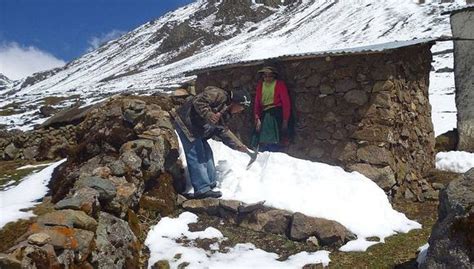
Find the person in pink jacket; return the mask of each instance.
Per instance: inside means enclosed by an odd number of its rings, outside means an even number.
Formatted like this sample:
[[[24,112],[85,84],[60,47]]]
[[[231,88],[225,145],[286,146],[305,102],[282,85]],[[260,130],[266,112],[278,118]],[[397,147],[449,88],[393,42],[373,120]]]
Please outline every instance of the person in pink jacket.
[[[255,133],[252,143],[255,147],[258,143],[260,151],[282,151],[285,146],[288,146],[289,141],[288,136],[288,128],[291,112],[291,104],[285,81],[277,79],[278,73],[276,69],[270,66],[267,66],[258,71],[262,76],[262,80],[259,81],[257,86],[254,107]]]

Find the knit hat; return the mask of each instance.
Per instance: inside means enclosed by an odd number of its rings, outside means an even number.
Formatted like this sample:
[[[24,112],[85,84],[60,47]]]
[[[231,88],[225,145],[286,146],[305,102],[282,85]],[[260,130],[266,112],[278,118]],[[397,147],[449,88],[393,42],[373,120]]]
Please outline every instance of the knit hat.
[[[249,93],[247,90],[243,89],[235,89],[230,92],[231,94],[231,101],[238,104],[248,107],[250,107],[251,102],[251,98]]]
[[[278,74],[278,72],[274,67],[270,66],[266,66],[264,67],[257,72],[260,73],[269,73]]]

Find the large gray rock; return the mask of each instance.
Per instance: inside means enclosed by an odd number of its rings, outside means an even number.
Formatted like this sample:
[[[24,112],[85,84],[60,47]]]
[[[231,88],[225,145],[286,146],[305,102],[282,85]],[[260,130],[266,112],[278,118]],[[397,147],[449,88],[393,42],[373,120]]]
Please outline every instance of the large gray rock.
[[[41,125],[42,128],[45,128],[51,126],[59,125],[64,126],[62,125],[76,124],[82,121],[85,117],[89,111],[93,109],[95,105],[91,105],[91,106],[82,107],[78,106],[75,106],[70,108],[64,109],[60,111],[43,123]]]
[[[256,231],[265,232],[276,234],[284,235],[288,232],[291,219],[291,213],[287,211],[276,209],[271,209],[267,210],[259,210],[245,216],[240,224],[240,226]]]
[[[324,246],[338,246],[343,244],[348,241],[356,238],[356,236],[339,223],[335,221],[319,218],[310,217],[298,212],[293,215],[290,231],[290,239],[301,241],[305,240],[312,236],[316,236],[319,242]]]
[[[183,203],[182,207],[187,210],[196,213],[206,213],[209,215],[217,216],[219,213],[219,200],[214,198],[206,198],[204,199],[194,199],[188,200]]]
[[[446,189],[442,190],[440,194],[440,204],[438,208],[438,219],[433,227],[431,235],[429,239],[429,248],[427,254],[426,262],[421,265],[421,268],[427,268],[431,269],[442,268],[474,268],[474,172],[474,167],[464,174],[463,178],[456,179],[451,182]]]
[[[110,200],[111,199],[115,196],[117,191],[115,186],[114,185],[110,180],[95,176],[90,176],[92,177],[86,177],[79,180],[75,183],[75,187],[78,189],[86,187],[94,189],[98,191],[99,193],[99,198],[102,199]]]
[[[474,152],[474,104],[474,75],[473,77],[474,69],[473,65],[474,59],[474,43],[472,39],[474,39],[474,8],[470,8],[451,14],[451,26],[454,39],[455,38],[468,39],[472,40],[459,40],[454,41],[454,65],[456,92],[457,122],[457,128],[459,135],[458,150]]]
[[[139,244],[138,240],[126,222],[110,214],[104,212],[100,212],[99,221],[96,233],[96,248],[92,254],[92,262],[95,268],[138,268],[139,248]]]
[[[78,190],[71,195],[56,203],[55,208],[58,209],[68,209],[79,210],[83,211],[89,215],[93,215],[99,211],[100,205],[98,198],[99,198],[99,192],[95,189],[88,187],[83,187]]]
[[[10,143],[5,149],[3,158],[7,160],[12,160],[17,158],[19,153],[19,149],[12,143]]]

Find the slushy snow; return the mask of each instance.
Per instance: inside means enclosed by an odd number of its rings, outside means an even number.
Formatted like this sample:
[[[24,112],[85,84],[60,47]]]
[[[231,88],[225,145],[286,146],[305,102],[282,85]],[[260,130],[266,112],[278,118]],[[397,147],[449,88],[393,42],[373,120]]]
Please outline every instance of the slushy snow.
[[[278,261],[279,256],[277,254],[268,252],[257,248],[252,244],[248,243],[244,244],[238,244],[231,248],[226,248],[226,253],[218,252],[219,244],[226,239],[221,232],[212,227],[208,227],[205,231],[190,232],[188,224],[197,222],[198,218],[195,214],[188,212],[184,212],[177,218],[172,218],[166,217],[161,219],[159,223],[151,228],[144,243],[150,250],[149,268],[159,260],[169,260],[171,268],[177,268],[180,263],[187,262],[190,264],[185,268],[224,268],[229,269],[236,268],[300,268],[309,263],[322,263],[326,266],[330,260],[328,251],[318,251],[313,253],[301,252],[290,257],[285,261]],[[192,246],[184,246],[175,241],[180,238],[185,238],[190,240],[201,239],[210,239],[214,238],[218,241],[213,244],[211,250],[207,251],[203,249]],[[179,258],[175,254],[182,254]]]
[[[9,222],[15,221],[19,219],[27,219],[35,215],[30,211],[20,211],[22,210],[30,208],[39,203],[36,201],[44,197],[48,190],[47,184],[49,183],[52,174],[55,168],[65,161],[66,159],[62,160],[54,163],[40,171],[32,174],[23,179],[21,183],[14,187],[0,192],[0,229]]]
[[[436,158],[436,168],[442,170],[454,172],[459,173],[466,173],[469,169],[474,167],[474,153],[472,153],[461,151],[451,151],[449,152],[441,152],[437,153]]]

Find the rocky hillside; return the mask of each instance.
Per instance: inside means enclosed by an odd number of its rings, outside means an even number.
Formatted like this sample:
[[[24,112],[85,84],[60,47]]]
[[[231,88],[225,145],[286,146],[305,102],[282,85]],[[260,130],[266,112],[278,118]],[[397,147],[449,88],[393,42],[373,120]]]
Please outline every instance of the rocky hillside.
[[[1,92],[9,87],[12,83],[12,82],[9,78],[4,75],[0,73],[0,92]]]
[[[0,124],[7,124],[11,127],[27,127],[42,121],[32,121],[36,117],[34,111],[42,104],[47,96],[63,97],[79,95],[82,103],[93,103],[111,94],[119,92],[149,92],[167,89],[189,79],[184,72],[218,64],[290,54],[352,47],[398,40],[450,35],[449,17],[440,13],[465,2],[461,0],[451,3],[428,3],[420,5],[410,0],[398,1],[364,1],[356,4],[339,1],[291,0],[199,0],[139,27],[67,64],[62,68],[39,73],[14,83],[0,102],[0,108],[13,103],[21,103],[23,113],[0,118]],[[63,106],[72,105],[65,97],[65,101],[56,105]]]

